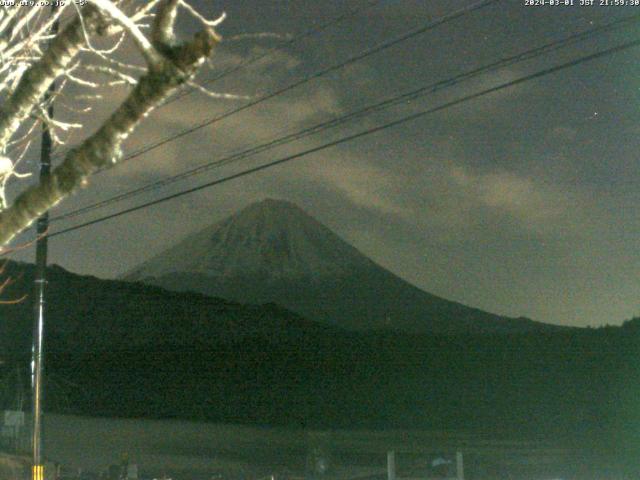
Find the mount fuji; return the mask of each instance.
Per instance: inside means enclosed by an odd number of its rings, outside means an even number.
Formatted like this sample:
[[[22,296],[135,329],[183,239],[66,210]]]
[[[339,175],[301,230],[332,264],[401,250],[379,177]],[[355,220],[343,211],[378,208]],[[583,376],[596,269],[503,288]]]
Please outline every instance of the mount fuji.
[[[245,303],[277,303],[309,319],[360,331],[385,329],[417,334],[513,333],[560,329],[560,327],[523,318],[511,318],[492,314],[432,295],[410,284],[374,262],[294,204],[281,200],[268,199],[250,205],[237,213],[188,237],[125,274],[121,279],[156,285],[173,291],[193,291]]]

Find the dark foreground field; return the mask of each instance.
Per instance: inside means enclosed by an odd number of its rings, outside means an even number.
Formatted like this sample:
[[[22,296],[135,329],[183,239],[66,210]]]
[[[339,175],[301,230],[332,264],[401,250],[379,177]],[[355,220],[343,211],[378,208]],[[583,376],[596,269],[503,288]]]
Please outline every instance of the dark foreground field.
[[[97,474],[107,470],[110,464],[119,464],[124,454],[139,467],[141,476],[151,478],[166,475],[178,480],[222,478],[256,480],[272,475],[282,478],[301,477],[309,473],[311,460],[317,456],[324,456],[329,466],[325,477],[346,479],[384,474],[387,450],[396,450],[398,475],[425,476],[431,461],[438,456],[448,456],[459,450],[464,453],[466,478],[490,479],[505,478],[539,479],[566,478],[601,478],[592,463],[579,452],[549,442],[496,440],[480,436],[451,432],[345,430],[325,431],[267,427],[263,428],[171,420],[145,420],[92,418],[63,415],[47,415],[46,420],[46,456],[52,461],[59,462],[67,467]]]

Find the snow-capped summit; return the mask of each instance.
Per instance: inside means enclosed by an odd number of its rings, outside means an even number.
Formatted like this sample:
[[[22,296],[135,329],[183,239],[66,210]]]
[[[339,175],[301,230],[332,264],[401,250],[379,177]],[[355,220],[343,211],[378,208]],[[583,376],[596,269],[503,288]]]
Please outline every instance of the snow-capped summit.
[[[294,204],[281,200],[267,199],[248,206],[239,212],[186,238],[171,248],[150,259],[124,276],[123,280],[140,281],[179,291],[194,291],[246,303],[277,303],[310,319],[338,325],[345,328],[364,330],[379,328],[394,329],[416,333],[436,332],[449,334],[478,332],[523,331],[542,328],[543,324],[526,319],[514,319],[498,316],[446,300],[418,289],[372,261]]]
[[[293,279],[309,276],[328,276],[344,274],[355,268],[365,268],[371,266],[371,261],[324,226],[291,202],[273,199],[267,199],[250,205],[239,212],[212,226],[206,228],[190,236],[168,250],[144,263],[124,277],[129,280],[140,280],[178,273],[190,273],[222,278],[244,277],[249,276],[263,279]]]

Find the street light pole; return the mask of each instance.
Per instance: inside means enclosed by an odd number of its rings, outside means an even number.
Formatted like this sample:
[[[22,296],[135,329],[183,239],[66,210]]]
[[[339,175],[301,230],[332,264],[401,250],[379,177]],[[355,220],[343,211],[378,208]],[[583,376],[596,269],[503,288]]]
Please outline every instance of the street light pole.
[[[35,286],[35,317],[33,333],[32,362],[32,375],[33,427],[32,434],[33,464],[32,480],[43,480],[42,447],[42,414],[43,392],[43,366],[44,358],[43,353],[45,306],[46,271],[48,247],[46,232],[48,228],[49,220],[48,212],[46,212],[37,220],[36,261]],[[46,124],[43,128],[41,154],[40,179],[45,179],[50,173],[51,149],[51,135]],[[50,116],[52,108],[50,107]]]
[[[45,306],[45,297],[47,254],[48,248],[46,232],[48,228],[49,219],[47,211],[37,220],[36,261],[35,286],[35,317],[33,333],[32,360],[32,412],[33,416],[32,437],[32,480],[43,480],[42,445],[42,414],[43,392],[43,368],[44,358],[43,353]],[[41,181],[49,175],[50,169],[51,136],[45,124],[42,136],[40,177]]]
[[[46,272],[48,247],[47,231],[49,226],[49,215],[46,211],[37,221],[35,288],[35,315],[33,333],[32,358],[32,474],[31,480],[44,480],[42,420],[43,412],[43,374],[44,352],[43,347],[44,337]],[[49,177],[51,168],[52,138],[49,125],[43,121],[41,144],[40,180],[41,183]],[[49,100],[57,87],[53,81],[45,97],[45,102]],[[53,118],[54,112],[52,102],[47,107],[48,118]],[[52,27],[52,34],[57,34],[59,26],[57,20]],[[55,14],[55,6],[52,6],[52,14]]]

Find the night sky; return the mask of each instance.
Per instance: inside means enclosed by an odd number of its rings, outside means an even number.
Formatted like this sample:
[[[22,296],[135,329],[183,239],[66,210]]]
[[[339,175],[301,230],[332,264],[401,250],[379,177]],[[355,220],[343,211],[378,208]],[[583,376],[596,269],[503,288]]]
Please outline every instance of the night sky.
[[[76,272],[112,279],[194,231],[215,222],[254,201],[272,197],[293,201],[377,262],[428,292],[491,312],[568,325],[618,324],[640,313],[640,252],[639,151],[640,143],[640,46],[510,88],[272,169],[51,239],[50,261]],[[529,7],[521,0],[504,0],[381,52],[93,177],[89,188],[55,208],[53,216],[100,200],[372,103],[625,16],[640,14],[640,7]],[[224,10],[229,15],[219,32],[227,39],[243,33],[269,32],[294,35],[371,2],[374,6],[322,32],[289,45],[273,37],[222,42],[200,79],[207,79],[247,59],[268,53],[263,59],[208,86],[212,90],[256,98],[473,2],[469,1],[335,1],[322,0],[200,1],[194,4],[211,18]],[[340,137],[637,38],[640,22],[538,58],[514,65],[328,132],[252,157],[86,215],[51,225],[54,231],[327,142]],[[195,92],[156,111],[126,145],[129,152],[242,104],[249,100],[216,100]],[[126,91],[115,90],[86,121],[89,132]],[[38,155],[34,148],[29,165],[34,169]],[[31,251],[13,257],[32,261]],[[185,35],[195,26],[185,21]]]

